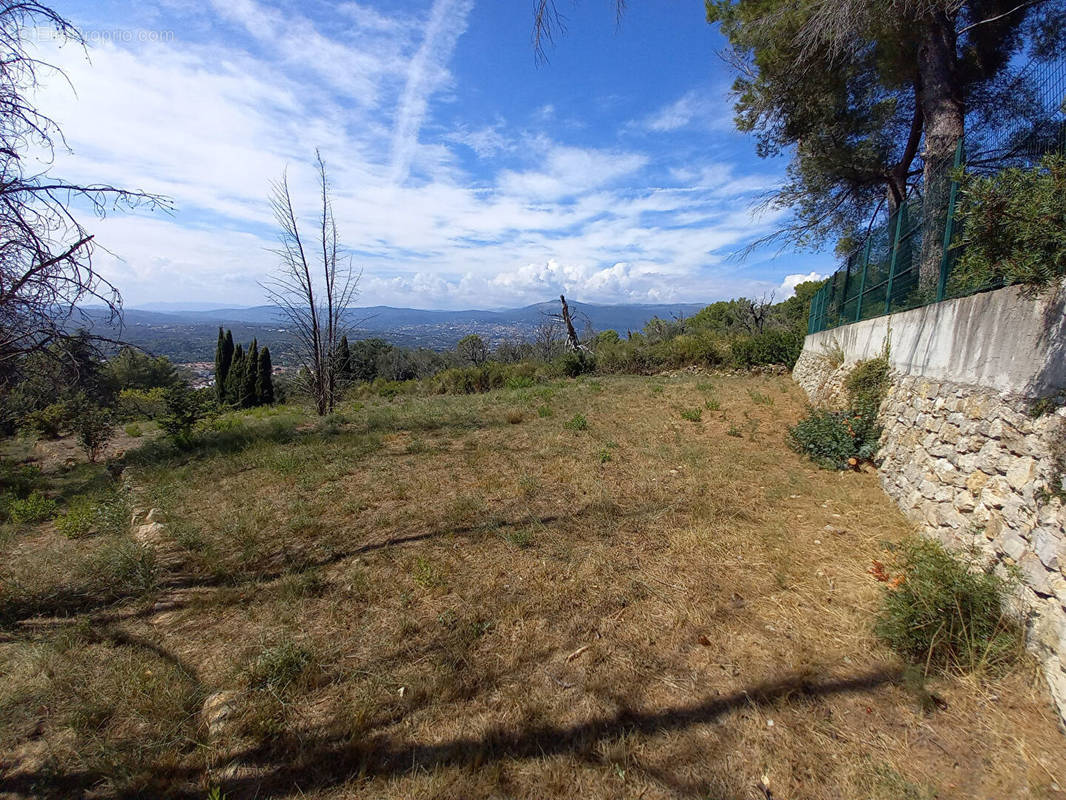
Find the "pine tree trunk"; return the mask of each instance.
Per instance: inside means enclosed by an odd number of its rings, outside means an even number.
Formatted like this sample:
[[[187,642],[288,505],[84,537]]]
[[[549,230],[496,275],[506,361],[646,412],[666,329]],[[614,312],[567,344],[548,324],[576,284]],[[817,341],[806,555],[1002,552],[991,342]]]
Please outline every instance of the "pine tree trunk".
[[[935,290],[939,279],[944,234],[946,226],[954,155],[959,141],[964,135],[964,105],[958,70],[954,20],[941,11],[934,11],[923,22],[922,38],[918,53],[921,88],[921,103],[925,130],[923,233],[919,269],[919,285],[924,293]]]

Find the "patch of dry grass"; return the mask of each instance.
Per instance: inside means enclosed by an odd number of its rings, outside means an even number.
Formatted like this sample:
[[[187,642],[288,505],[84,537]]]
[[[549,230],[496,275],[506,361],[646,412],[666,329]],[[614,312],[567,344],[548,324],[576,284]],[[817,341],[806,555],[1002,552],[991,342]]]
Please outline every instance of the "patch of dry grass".
[[[2,725],[5,777],[46,796],[66,796],[91,786],[102,796],[122,796],[157,781],[160,796],[200,797],[218,785],[231,797],[628,797],[759,798],[764,784],[778,798],[1056,797],[1051,780],[1066,755],[1042,682],[1029,665],[1001,677],[939,678],[930,687],[947,707],[930,713],[870,632],[879,590],[866,570],[887,544],[908,536],[908,527],[871,475],[820,471],[785,447],[784,430],[802,412],[802,397],[785,378],[681,376],[574,381],[476,396],[371,400],[321,425],[294,420],[288,434],[256,437],[254,419],[234,445],[184,457],[163,452],[142,458],[135,476],[171,521],[155,596],[82,606],[65,619],[14,617],[0,646],[8,713]],[[42,646],[42,625],[51,631],[106,629],[106,641],[70,635],[65,658],[101,671],[98,693],[117,709],[88,728],[72,726],[63,711],[85,674],[55,687],[27,665]],[[42,527],[6,543],[3,579],[31,583],[48,560],[88,564],[99,536],[70,541]],[[119,702],[133,662],[104,654],[136,652],[171,690],[132,711]],[[218,691],[234,693],[230,722],[210,728],[188,715],[195,702]],[[147,767],[132,777],[124,766],[138,750],[123,733],[143,715]],[[123,754],[110,772],[105,758],[86,761],[101,736]],[[68,754],[44,766],[23,753],[27,747]],[[677,410],[704,408],[697,425]]]

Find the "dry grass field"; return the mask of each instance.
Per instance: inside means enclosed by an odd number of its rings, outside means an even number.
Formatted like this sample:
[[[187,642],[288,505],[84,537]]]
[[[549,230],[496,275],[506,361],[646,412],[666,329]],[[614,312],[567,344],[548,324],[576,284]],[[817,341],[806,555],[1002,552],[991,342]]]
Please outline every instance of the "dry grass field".
[[[867,572],[911,532],[872,474],[821,471],[786,448],[785,428],[803,413],[803,397],[787,377],[685,376],[587,379],[468,397],[366,399],[321,422],[292,407],[221,418],[193,451],[179,453],[149,439],[124,456],[133,499],[115,488],[103,468],[49,462],[53,491],[62,499],[95,491],[103,530],[70,539],[52,521],[5,531],[0,549],[0,797],[361,798],[700,798],[707,800],[1066,798],[1066,743],[1037,670],[1026,661],[1008,674],[916,679],[871,633],[882,587]],[[144,544],[127,531],[130,506],[160,509],[166,530]]]

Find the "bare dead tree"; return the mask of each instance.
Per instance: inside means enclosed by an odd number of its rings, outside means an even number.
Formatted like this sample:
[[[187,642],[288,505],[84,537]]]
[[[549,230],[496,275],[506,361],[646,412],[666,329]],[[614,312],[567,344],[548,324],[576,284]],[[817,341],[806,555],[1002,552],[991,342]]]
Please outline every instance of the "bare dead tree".
[[[353,270],[350,259],[341,253],[337,228],[332,205],[331,187],[320,151],[315,150],[321,203],[317,220],[317,240],[313,244],[316,252],[312,254],[300,229],[286,174],[272,184],[271,206],[280,229],[279,238],[280,246],[273,251],[280,259],[280,266],[264,287],[270,300],[280,308],[292,327],[297,343],[306,390],[314,400],[319,416],[331,412],[335,407],[337,388],[337,360],[334,356],[342,335],[346,334],[346,313],[357,294],[361,273]]]
[[[566,338],[567,348],[572,351],[588,351],[588,347],[582,344],[577,335],[574,323],[574,318],[570,310],[564,295],[560,295],[561,311],[559,314],[552,314],[547,315],[558,322],[562,327],[566,334]],[[586,316],[582,315],[582,318],[585,324],[585,328],[590,331],[592,330],[591,322]]]
[[[776,295],[775,290],[762,295],[760,299],[744,299],[744,309],[745,313],[741,321],[750,334],[762,334]]]
[[[555,356],[559,346],[559,338],[560,324],[555,315],[542,314],[541,319],[534,331],[534,345],[536,353],[545,361],[549,361]]]
[[[121,297],[116,287],[99,273],[93,263],[95,239],[70,209],[74,201],[86,202],[98,218],[119,207],[144,207],[170,209],[170,201],[163,197],[102,184],[73,184],[51,175],[51,158],[57,147],[67,147],[58,124],[35,106],[34,97],[43,75],[65,80],[62,70],[32,55],[30,36],[35,29],[52,28],[61,42],[84,47],[82,36],[70,22],[43,4],[29,0],[0,0],[0,372],[7,381],[13,377],[21,356],[34,351],[45,351],[50,344],[70,334],[81,316],[87,324],[91,318],[81,309],[88,302],[102,303],[109,312],[109,323],[121,318]]]

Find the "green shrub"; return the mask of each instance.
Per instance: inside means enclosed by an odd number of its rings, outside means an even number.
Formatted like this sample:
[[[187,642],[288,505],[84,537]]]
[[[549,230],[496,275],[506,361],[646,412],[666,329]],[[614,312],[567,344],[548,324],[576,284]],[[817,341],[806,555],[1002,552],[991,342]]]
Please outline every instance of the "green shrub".
[[[140,438],[143,434],[143,429],[136,423],[130,423],[125,425],[124,430],[127,435],[134,438]]]
[[[1008,587],[1005,581],[993,573],[979,570],[975,564],[950,553],[933,540],[917,539],[903,548],[898,575],[890,576],[878,561],[870,572],[886,584],[881,610],[876,622],[876,632],[889,646],[905,659],[930,671],[972,671],[980,669],[999,670],[1011,664],[1022,650],[1022,631],[1003,612]]]
[[[507,378],[505,382],[506,388],[514,390],[517,389],[529,388],[535,385],[535,381],[533,377],[526,375],[514,375]]]
[[[721,407],[721,404],[719,400],[715,398],[711,398],[705,402],[705,408],[710,411],[715,412],[719,411]]]
[[[116,405],[117,415],[124,420],[157,419],[166,413],[166,403],[167,389],[162,387],[156,387],[148,390],[140,389],[125,389],[119,393]]]
[[[585,350],[571,350],[566,353],[555,362],[555,367],[559,373],[568,377],[575,377],[593,371],[596,367],[596,359],[594,354]]]
[[[868,461],[876,455],[882,430],[878,422],[878,410],[889,384],[889,364],[887,354],[874,359],[859,362],[847,376],[844,383],[849,399],[849,409],[842,412],[815,410],[789,430],[788,443],[798,452],[804,453],[821,466],[830,469],[845,469],[862,461]]]
[[[72,501],[66,512],[56,518],[56,528],[60,533],[68,538],[78,538],[86,535],[92,531],[96,520],[97,505],[85,496]]]
[[[952,276],[964,288],[977,288],[1000,283],[1019,283],[1036,290],[1052,286],[1066,275],[1066,190],[1066,154],[1046,155],[1034,169],[1010,168],[992,176],[967,175],[962,178],[958,211],[960,233],[952,245],[959,253]]]
[[[744,368],[760,366],[781,365],[791,369],[798,359],[803,347],[804,336],[797,332],[789,330],[769,329],[753,336],[742,336],[733,340],[730,349],[730,360],[734,366]]]
[[[553,412],[550,406],[546,405],[540,405],[537,410],[539,417],[543,418],[547,418],[553,416]]]
[[[850,459],[856,457],[856,444],[852,429],[848,423],[849,416],[843,412],[833,412],[816,409],[790,429],[788,439],[790,446],[798,452],[805,454],[818,464],[828,469],[848,469]]]
[[[699,422],[702,417],[702,409],[697,407],[692,409],[685,409],[681,411],[681,417],[686,420],[693,422]]]
[[[185,446],[189,443],[193,427],[204,415],[204,409],[196,396],[186,386],[178,386],[165,390],[165,413],[157,419],[160,428],[168,439],[179,446]]]
[[[71,500],[65,512],[56,518],[56,526],[58,531],[69,538],[77,538],[92,532],[111,534],[121,533],[127,530],[131,511],[128,497],[120,491],[114,490],[91,495],[78,495]]]
[[[586,418],[583,414],[577,413],[569,420],[563,423],[564,429],[572,431],[584,431],[588,429],[588,422]]]
[[[41,522],[50,519],[55,515],[57,508],[57,502],[45,496],[38,491],[34,491],[25,498],[18,498],[11,500],[8,509],[8,514],[11,521],[17,524],[24,524]]]
[[[63,429],[70,423],[72,414],[68,404],[56,402],[26,414],[23,420],[23,426],[48,439],[54,439],[59,438]]]
[[[39,466],[28,464],[15,464],[0,459],[0,490],[8,492],[15,497],[26,497],[41,483],[41,472]]]

